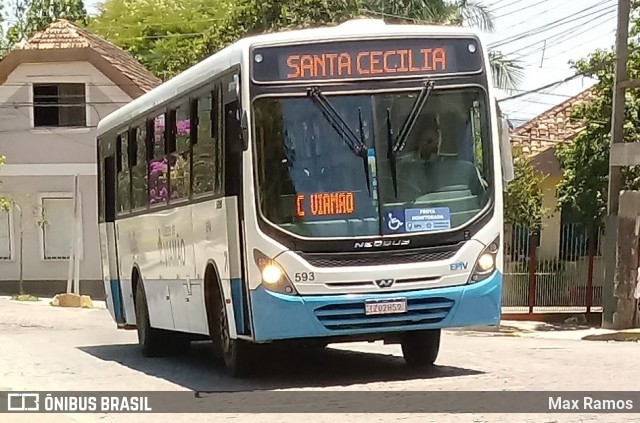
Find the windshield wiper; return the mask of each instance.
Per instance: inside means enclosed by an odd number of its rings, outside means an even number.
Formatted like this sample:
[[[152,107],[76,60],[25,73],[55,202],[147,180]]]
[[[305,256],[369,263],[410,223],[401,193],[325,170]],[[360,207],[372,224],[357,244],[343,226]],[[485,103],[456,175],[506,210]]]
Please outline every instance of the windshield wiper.
[[[397,182],[396,159],[396,155],[394,151],[394,136],[392,127],[391,122],[391,118],[390,109],[388,108],[386,109],[387,131],[387,158],[389,161],[392,179],[395,196],[397,200]]]
[[[405,147],[408,136],[415,125],[418,117],[422,111],[430,94],[433,89],[434,85],[433,81],[424,81],[423,87],[415,101],[399,133],[397,138],[394,139],[394,135],[391,123],[391,116],[389,107],[386,111],[387,125],[387,157],[389,161],[394,192],[396,199],[398,195],[397,190],[397,178],[396,157],[397,153],[402,151]]]
[[[413,105],[411,110],[404,123],[393,146],[392,151],[394,155],[403,150],[409,135],[413,128],[419,116],[426,104],[428,98],[434,87],[434,81],[424,81],[423,87]]]
[[[327,120],[341,137],[345,143],[354,154],[362,158],[369,196],[371,197],[371,187],[369,170],[367,152],[363,128],[362,113],[360,108],[358,109],[360,132],[360,137],[357,136],[349,126],[342,118],[337,111],[323,94],[319,87],[313,87],[308,89],[307,94],[319,108]]]

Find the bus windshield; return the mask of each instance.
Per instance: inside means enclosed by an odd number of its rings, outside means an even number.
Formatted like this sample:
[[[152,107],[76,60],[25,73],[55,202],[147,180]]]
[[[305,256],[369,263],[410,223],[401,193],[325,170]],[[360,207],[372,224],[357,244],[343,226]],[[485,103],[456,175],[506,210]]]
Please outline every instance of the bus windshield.
[[[491,140],[488,112],[484,91],[476,88],[433,90],[405,139],[402,148],[390,155],[398,135],[420,94],[419,90],[370,94],[327,94],[326,99],[348,127],[365,151],[361,156],[353,149],[343,131],[336,129],[321,108],[308,97],[262,97],[254,101],[257,172],[260,211],[267,220],[284,230],[304,237],[330,237],[371,236],[401,233],[430,233],[447,230],[465,225],[485,207],[492,195]]]

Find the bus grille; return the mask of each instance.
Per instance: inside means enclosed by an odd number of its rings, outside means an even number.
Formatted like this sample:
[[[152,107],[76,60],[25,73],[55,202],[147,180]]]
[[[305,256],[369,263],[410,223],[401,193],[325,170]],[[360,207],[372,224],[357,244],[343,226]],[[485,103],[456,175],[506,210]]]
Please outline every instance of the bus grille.
[[[446,298],[423,298],[421,299],[407,299],[407,312],[400,314],[378,315],[365,316],[365,309],[363,301],[327,305],[315,309],[315,316],[327,329],[335,331],[361,329],[394,328],[408,328],[421,325],[437,323],[445,319],[455,302]]]
[[[428,262],[446,260],[454,256],[460,247],[460,244],[449,249],[441,250],[423,249],[425,250],[412,250],[397,252],[353,253],[335,253],[331,254],[323,253],[299,253],[302,258],[312,265],[318,267],[370,266],[396,264],[409,264],[423,262]]]

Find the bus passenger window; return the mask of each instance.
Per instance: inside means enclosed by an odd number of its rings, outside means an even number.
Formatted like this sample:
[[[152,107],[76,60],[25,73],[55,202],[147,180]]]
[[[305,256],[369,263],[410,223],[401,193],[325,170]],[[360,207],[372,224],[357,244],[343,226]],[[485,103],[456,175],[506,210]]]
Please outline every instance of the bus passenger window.
[[[131,150],[135,155],[131,158],[132,162],[131,171],[132,177],[131,181],[132,187],[131,205],[133,210],[144,208],[147,206],[147,176],[146,153],[146,132],[145,125],[143,124],[130,132],[130,142],[134,143]]]
[[[128,213],[130,209],[130,183],[129,154],[128,135],[126,132],[118,135],[116,143],[117,155],[116,159],[117,161],[117,202],[116,209],[118,214]]]
[[[219,96],[210,93],[198,98],[197,103],[197,143],[193,145],[193,192],[194,196],[220,192],[221,178],[219,183],[216,176],[221,170],[221,150],[220,129],[217,123],[221,121],[219,118]]]
[[[170,200],[188,199],[190,186],[190,146],[191,142],[190,137],[191,132],[190,127],[190,116],[189,103],[186,103],[177,108],[174,115],[175,117],[172,121],[173,128],[171,136],[176,138],[171,142],[175,147],[175,151],[170,152],[170,176],[169,181],[171,194]]]
[[[165,153],[165,115],[161,114],[152,119],[153,124],[152,128],[153,132],[149,134],[150,138],[151,156],[149,163],[148,173],[149,177],[149,205],[163,204],[167,204],[168,194],[167,161]]]

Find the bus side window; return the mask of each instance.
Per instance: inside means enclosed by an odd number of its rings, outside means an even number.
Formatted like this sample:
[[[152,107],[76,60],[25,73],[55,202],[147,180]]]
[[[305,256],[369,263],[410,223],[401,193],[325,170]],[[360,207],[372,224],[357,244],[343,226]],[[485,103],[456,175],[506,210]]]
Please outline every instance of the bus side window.
[[[152,205],[166,204],[168,199],[167,161],[165,151],[166,132],[165,118],[165,114],[161,114],[152,119],[148,129],[149,133],[147,134],[149,146],[148,178],[149,184],[149,204]]]
[[[146,129],[144,123],[130,132],[130,142],[133,144],[131,149],[132,153],[131,160],[132,164],[131,169],[131,190],[132,194],[131,201],[133,210],[146,208],[147,204],[147,179],[146,144]]]
[[[117,204],[116,206],[117,214],[122,214],[130,212],[130,194],[130,181],[129,156],[128,133],[126,132],[118,135],[116,142],[116,150],[117,176],[116,180],[117,188]]]
[[[202,95],[194,101],[195,119],[198,128],[194,132],[196,141],[193,146],[193,183],[192,190],[194,196],[198,196],[220,192],[219,185],[220,184],[218,175],[221,165],[221,146],[219,122],[219,106],[220,98],[217,84],[214,91]]]
[[[191,124],[189,104],[190,103],[186,102],[170,113],[171,131],[168,131],[169,139],[167,140],[170,147],[167,151],[169,155],[170,175],[169,179],[170,189],[170,201],[176,201],[189,199],[191,158],[190,152],[191,140]]]

